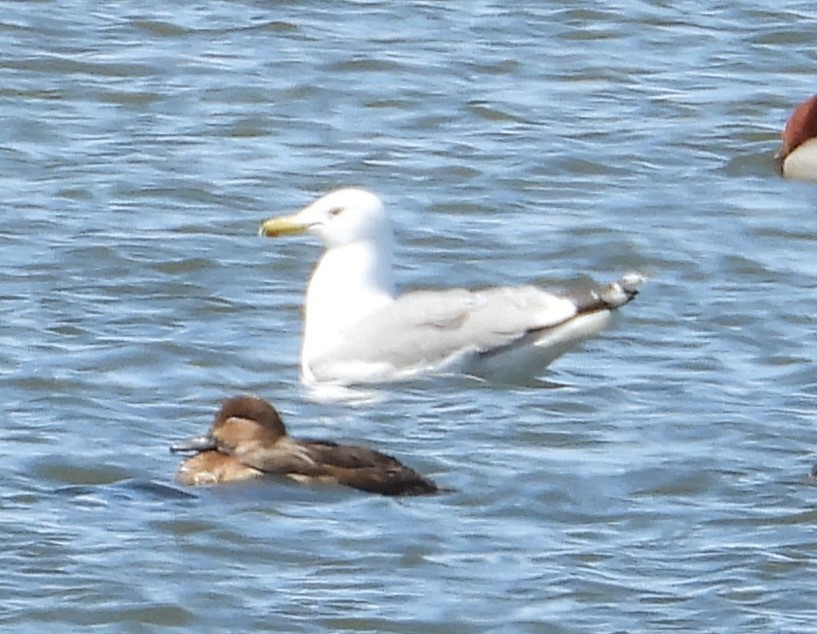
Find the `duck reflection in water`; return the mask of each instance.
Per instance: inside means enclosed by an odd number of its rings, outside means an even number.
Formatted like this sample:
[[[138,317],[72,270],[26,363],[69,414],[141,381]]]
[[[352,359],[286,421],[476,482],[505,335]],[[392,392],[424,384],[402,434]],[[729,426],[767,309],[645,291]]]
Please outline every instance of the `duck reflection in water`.
[[[264,399],[242,394],[224,401],[208,433],[171,446],[171,452],[196,452],[182,463],[177,473],[178,481],[186,485],[203,485],[251,479],[267,475],[285,476],[305,483],[336,483],[364,491],[386,495],[418,495],[439,492],[437,485],[389,455],[364,447],[338,444],[330,441],[291,438],[275,408]]]

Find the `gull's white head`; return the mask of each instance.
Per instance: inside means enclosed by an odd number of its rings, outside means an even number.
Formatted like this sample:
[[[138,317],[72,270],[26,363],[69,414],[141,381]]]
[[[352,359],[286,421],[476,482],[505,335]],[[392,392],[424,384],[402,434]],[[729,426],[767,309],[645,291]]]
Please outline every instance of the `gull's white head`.
[[[305,316],[301,360],[303,377],[312,377],[311,365],[313,358],[332,345],[343,331],[374,311],[394,301],[394,284],[392,278],[392,231],[382,203],[376,195],[362,189],[346,188],[329,193],[293,215],[268,219],[262,223],[259,232],[262,236],[278,236],[305,233],[314,234],[321,239],[326,248],[310,278],[305,299]]]
[[[366,190],[355,188],[343,188],[327,194],[294,215],[269,219],[263,222],[259,231],[260,235],[269,237],[308,232],[320,238],[327,248],[344,246],[359,242],[379,242],[390,239],[391,228],[381,200],[374,194]]]

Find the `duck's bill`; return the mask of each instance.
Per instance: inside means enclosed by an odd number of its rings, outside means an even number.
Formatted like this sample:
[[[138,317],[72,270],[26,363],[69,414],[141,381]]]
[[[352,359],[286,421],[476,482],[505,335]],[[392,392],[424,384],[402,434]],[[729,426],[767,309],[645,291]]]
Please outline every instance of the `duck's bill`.
[[[199,452],[217,449],[217,445],[215,439],[209,435],[204,435],[202,436],[192,437],[183,441],[171,445],[170,449],[171,453]]]

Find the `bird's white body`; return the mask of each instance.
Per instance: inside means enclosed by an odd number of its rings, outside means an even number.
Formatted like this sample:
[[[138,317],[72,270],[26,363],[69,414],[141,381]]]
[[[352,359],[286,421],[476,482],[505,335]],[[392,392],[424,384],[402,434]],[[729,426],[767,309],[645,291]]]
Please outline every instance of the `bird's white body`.
[[[388,248],[364,242],[337,247],[326,252],[321,258],[308,284],[305,301],[305,318],[302,351],[302,371],[304,376],[313,379],[309,361],[328,348],[365,316],[395,301],[390,267],[377,267],[382,261],[391,262],[390,244]]]
[[[811,182],[817,182],[817,139],[811,139],[801,144],[789,154],[782,159],[781,170],[784,177],[790,179]]]

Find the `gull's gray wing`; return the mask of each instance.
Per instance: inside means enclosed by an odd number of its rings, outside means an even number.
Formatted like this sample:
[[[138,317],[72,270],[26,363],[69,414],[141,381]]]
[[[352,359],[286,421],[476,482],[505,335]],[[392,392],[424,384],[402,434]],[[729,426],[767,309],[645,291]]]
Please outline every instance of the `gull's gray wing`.
[[[458,289],[439,291],[418,291],[406,294],[359,322],[340,337],[334,346],[311,361],[310,369],[317,378],[334,374],[333,366],[349,368],[350,364],[376,365],[388,372],[410,371],[419,368],[434,368],[446,365],[456,359],[501,348],[525,336],[530,330],[552,327],[575,316],[577,308],[573,302],[541,291],[533,287],[495,288],[477,291]]]
[[[572,294],[556,295],[532,286],[514,287],[496,287],[478,290],[457,289],[409,292],[365,318],[344,333],[332,347],[310,361],[310,371],[320,380],[328,380],[348,374],[350,366],[368,367],[367,373],[409,373],[418,369],[440,369],[459,362],[466,362],[475,356],[499,351],[536,334],[555,329],[583,314],[616,308],[634,297],[642,280],[641,276],[631,275],[611,284],[594,286]]]

